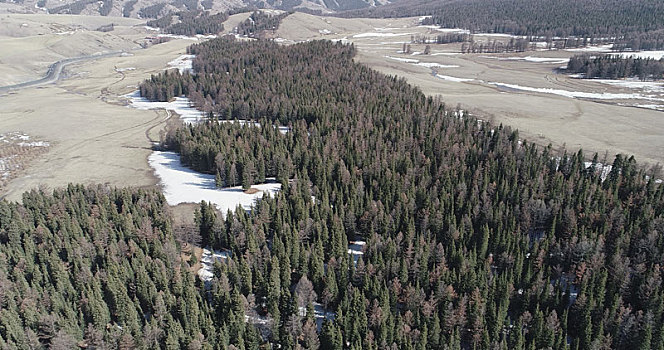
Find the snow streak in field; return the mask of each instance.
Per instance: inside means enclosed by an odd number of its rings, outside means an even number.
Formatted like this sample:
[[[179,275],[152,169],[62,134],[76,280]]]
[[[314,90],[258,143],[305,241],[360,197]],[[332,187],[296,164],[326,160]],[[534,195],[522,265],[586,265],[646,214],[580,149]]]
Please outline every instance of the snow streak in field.
[[[593,93],[546,88],[537,88],[497,82],[489,82],[488,84],[509,89],[529,92],[533,92],[551,94],[572,98],[583,98],[592,99],[609,100],[616,99],[620,100],[625,99],[638,99],[659,101],[660,99],[638,94],[616,93]]]

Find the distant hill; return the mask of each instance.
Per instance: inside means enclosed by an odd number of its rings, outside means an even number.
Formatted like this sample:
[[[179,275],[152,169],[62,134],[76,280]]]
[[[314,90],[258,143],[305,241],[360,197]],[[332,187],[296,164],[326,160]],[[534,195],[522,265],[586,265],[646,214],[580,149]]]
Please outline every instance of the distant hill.
[[[298,10],[315,13],[328,14],[337,12],[372,8],[389,4],[391,0],[100,0],[0,0],[0,12],[44,13],[59,14],[76,14],[142,18],[157,18],[167,14],[185,10],[211,10],[215,12],[237,9],[261,9]]]

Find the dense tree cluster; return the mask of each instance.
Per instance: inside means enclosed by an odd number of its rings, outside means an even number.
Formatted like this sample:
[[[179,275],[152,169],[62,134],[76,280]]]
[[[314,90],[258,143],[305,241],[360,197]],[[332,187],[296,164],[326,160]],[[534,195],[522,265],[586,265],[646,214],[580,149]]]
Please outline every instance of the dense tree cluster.
[[[574,40],[577,45],[584,40],[591,39],[596,42],[617,43],[619,47],[635,50],[659,49],[664,47],[661,43],[664,26],[664,3],[658,0],[609,0],[605,1],[581,0],[477,0],[462,1],[446,0],[415,0],[413,1],[396,1],[388,5],[337,14],[346,17],[391,17],[430,16],[423,20],[423,24],[434,24],[449,28],[462,28],[477,32],[504,33],[529,37],[540,37],[557,45],[564,45],[566,40]]]
[[[103,0],[98,10],[99,14],[102,16],[108,16],[112,10],[113,8],[113,0]]]
[[[147,21],[145,25],[155,28],[159,28],[163,30],[167,28],[172,24],[173,20],[173,15],[170,13],[166,15],[156,19]]]
[[[290,12],[285,12],[281,14],[277,15],[262,11],[254,11],[249,18],[237,26],[237,33],[241,35],[256,38],[260,38],[264,37],[267,31],[274,32],[277,30],[282,20],[290,14]]]
[[[472,39],[471,35],[462,33],[447,33],[445,34],[440,34],[432,36],[422,35],[411,35],[411,43],[418,43],[423,44],[428,43],[443,44],[464,42],[468,42]]]
[[[198,0],[172,0],[170,4],[178,8],[183,8],[187,11],[197,11],[198,9]]]
[[[72,3],[63,5],[56,7],[48,9],[49,14],[80,14],[88,5],[93,3],[97,3],[97,0],[79,0]]]
[[[439,100],[427,97],[400,78],[386,76],[353,62],[353,47],[327,42],[310,42],[284,47],[264,41],[241,43],[223,37],[191,47],[196,75],[162,74],[143,84],[140,91],[179,90],[212,115],[209,122],[178,131],[174,142],[190,165],[213,173],[229,167],[224,161],[265,166],[265,175],[279,175],[284,190],[273,199],[265,198],[250,212],[239,210],[221,219],[209,204],[202,203],[197,219],[204,244],[229,251],[233,257],[216,269],[211,300],[219,318],[244,311],[248,324],[256,324],[263,338],[286,347],[371,349],[382,348],[419,349],[504,348],[603,349],[664,348],[664,291],[661,277],[664,254],[664,189],[639,171],[633,158],[617,155],[605,180],[593,165],[604,161],[594,158],[591,167],[586,169],[582,152],[561,154],[520,140],[517,131],[478,122],[472,117],[447,110]],[[238,347],[253,348],[256,334],[238,327],[228,331],[230,343]],[[315,320],[321,309],[334,312],[316,333]],[[367,241],[362,255],[349,254],[350,241]],[[261,124],[220,123],[215,119],[249,119]],[[227,309],[229,297],[245,301],[243,309]],[[277,133],[271,123],[291,126],[286,134]]]
[[[123,17],[130,17],[135,5],[138,1],[139,0],[131,0],[124,2],[122,9]]]
[[[156,3],[158,4],[151,5],[140,9],[138,15],[142,18],[158,18],[162,15],[162,11],[163,11],[166,5],[166,3]]]
[[[517,52],[523,52],[530,48],[532,44],[527,39],[516,39],[512,38],[509,42],[504,42],[496,40],[491,40],[487,42],[481,41],[477,42],[471,39],[469,42],[463,42],[461,49],[461,53],[494,53]]]
[[[641,50],[664,50],[664,31],[656,31],[658,32],[642,33],[630,33],[615,41],[613,49],[619,51],[623,51],[629,49],[636,51]]]
[[[194,10],[196,11],[183,11],[175,13],[179,20],[177,23],[173,23],[173,14],[169,14],[155,20],[148,21],[147,25],[152,27],[161,28],[164,32],[172,34],[192,36],[198,34],[204,35],[207,34],[216,34],[224,30],[223,22],[228,19],[228,15],[225,11],[213,15],[208,11]]]
[[[199,348],[207,340],[215,341],[216,331],[204,300],[187,265],[181,261],[165,199],[156,191],[110,189],[106,187],[70,186],[49,194],[36,190],[24,194],[22,204],[0,201],[0,347],[11,349],[132,349],[164,349]]]
[[[624,58],[619,55],[576,55],[570,58],[567,67],[567,72],[572,73],[582,73],[584,78],[602,78],[615,79],[633,77],[637,77],[642,80],[660,80],[664,78],[664,60],[656,60],[649,58],[644,58],[632,57]]]

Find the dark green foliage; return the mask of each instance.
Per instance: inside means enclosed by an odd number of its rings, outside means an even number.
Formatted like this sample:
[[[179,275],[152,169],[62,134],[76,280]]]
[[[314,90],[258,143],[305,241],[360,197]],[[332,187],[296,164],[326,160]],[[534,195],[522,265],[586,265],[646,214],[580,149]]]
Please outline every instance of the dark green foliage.
[[[187,165],[217,175],[220,184],[232,177],[241,184],[246,164],[264,165],[266,176],[281,174],[283,189],[274,199],[263,198],[250,212],[240,209],[221,218],[209,215],[209,204],[201,204],[200,224],[205,222],[203,239],[214,248],[230,251],[229,262],[218,266],[212,292],[217,321],[223,319],[229,344],[247,344],[248,333],[235,319],[241,314],[238,299],[243,299],[248,321],[270,341],[288,347],[317,341],[305,327],[314,312],[300,301],[311,295],[302,276],[309,280],[319,307],[337,314],[319,330],[318,341],[323,349],[423,348],[427,349],[452,348],[566,349],[568,338],[572,348],[600,348],[631,349],[640,344],[661,345],[664,313],[661,265],[664,252],[664,189],[638,170],[635,160],[618,154],[606,179],[585,166],[583,152],[560,154],[519,139],[519,133],[506,127],[480,123],[469,115],[447,110],[439,100],[426,97],[402,79],[386,76],[353,62],[353,47],[327,42],[311,42],[287,46],[262,41],[242,43],[223,38],[192,46],[195,75],[164,73],[141,85],[145,97],[156,91],[181,91],[212,116],[209,122],[179,130],[172,141]],[[348,253],[350,240],[366,240],[363,255],[355,262]],[[216,121],[236,118],[260,122],[260,126]],[[274,129],[277,124],[291,127],[284,136]]]
[[[112,11],[113,7],[113,0],[104,0],[98,10],[101,16],[108,16],[111,11]]]
[[[241,35],[256,38],[260,38],[265,37],[266,32],[274,33],[278,28],[282,20],[292,12],[287,12],[277,15],[261,11],[256,11],[251,14],[249,18],[237,26],[237,33]]]
[[[140,9],[139,13],[138,13],[141,18],[158,18],[161,14],[163,10],[166,5],[166,3],[156,3],[158,4],[151,5]]]
[[[552,47],[560,48],[584,46],[591,43],[615,43],[614,49],[653,50],[664,48],[664,2],[657,0],[605,0],[601,1],[587,0],[469,0],[465,1],[449,0],[410,0],[408,1],[395,1],[390,4],[337,14],[346,17],[393,17],[432,16],[423,20],[423,24],[434,24],[449,28],[464,28],[474,32],[505,33],[526,36],[529,41],[548,41]]]
[[[130,0],[125,2],[122,9],[123,17],[130,17],[135,5],[138,1],[139,0]]]
[[[0,289],[1,293],[0,342],[3,348],[47,348],[70,349],[79,344],[92,347],[128,348],[135,347],[150,349],[167,348],[170,343],[183,349],[199,338],[214,342],[214,332],[192,275],[180,260],[179,250],[173,238],[171,220],[167,213],[165,199],[156,191],[110,189],[106,187],[87,187],[71,185],[50,195],[35,191],[24,194],[23,204],[0,202]]]
[[[97,2],[97,0],[79,0],[72,3],[64,5],[49,9],[48,12],[51,14],[79,14],[89,5]]]
[[[567,67],[567,73],[582,73],[584,78],[603,78],[614,79],[632,77],[637,77],[642,80],[659,80],[663,78],[664,74],[664,60],[657,60],[646,58],[637,58],[631,57],[627,58],[623,58],[618,55],[598,55],[594,56],[586,55],[577,55],[570,58]]]
[[[202,35],[211,34],[216,34],[224,30],[223,23],[228,18],[228,14],[224,12],[212,15],[207,11],[191,10],[193,11],[182,11],[175,14],[179,19],[178,23],[172,24],[172,19],[173,15],[169,14],[158,19],[146,22],[148,26],[157,27],[162,29],[166,32],[171,34],[192,36],[198,34]]]

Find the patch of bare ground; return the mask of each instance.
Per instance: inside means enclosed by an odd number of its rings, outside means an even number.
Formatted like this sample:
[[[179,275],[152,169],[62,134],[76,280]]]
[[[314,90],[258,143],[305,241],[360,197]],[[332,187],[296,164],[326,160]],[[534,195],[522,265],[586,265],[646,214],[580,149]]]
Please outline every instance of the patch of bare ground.
[[[250,188],[246,190],[243,192],[246,194],[254,194],[259,192],[261,190],[254,188]]]

